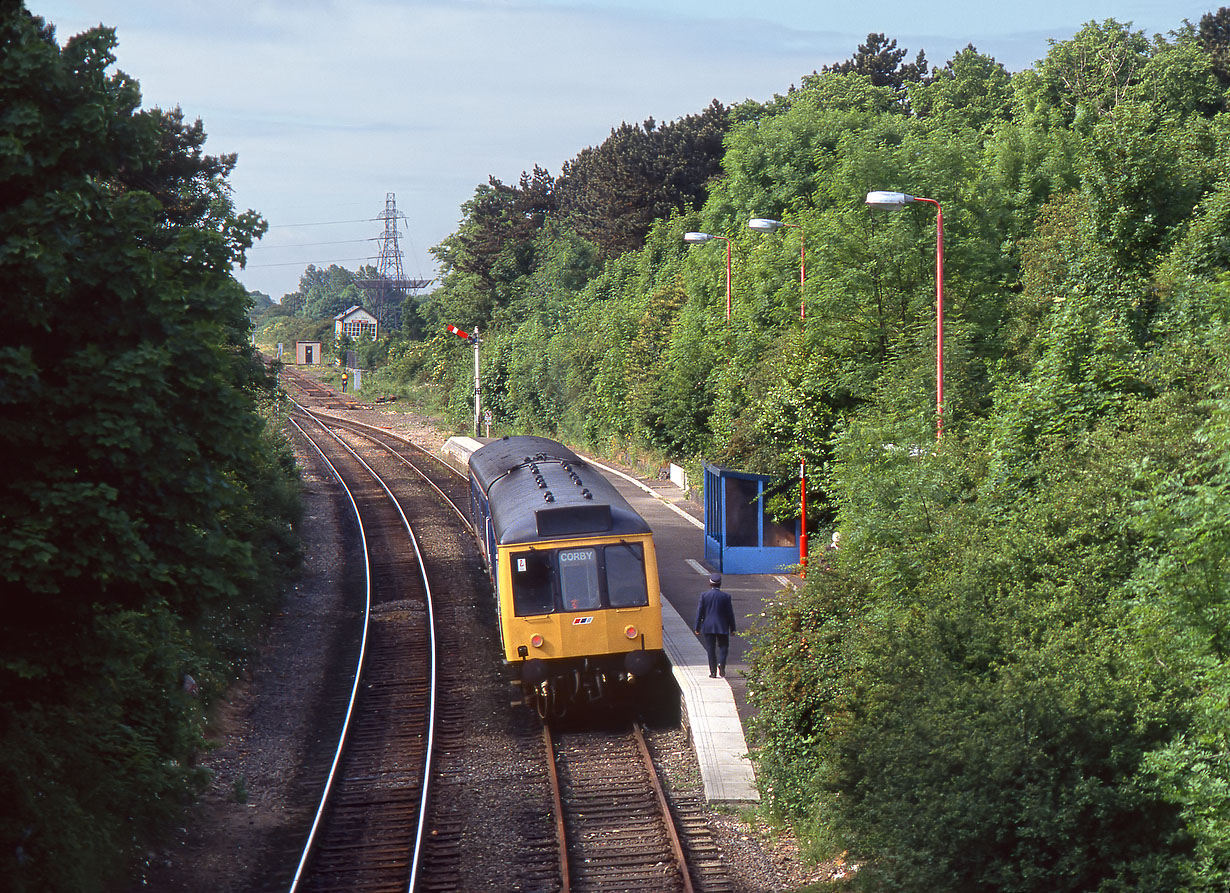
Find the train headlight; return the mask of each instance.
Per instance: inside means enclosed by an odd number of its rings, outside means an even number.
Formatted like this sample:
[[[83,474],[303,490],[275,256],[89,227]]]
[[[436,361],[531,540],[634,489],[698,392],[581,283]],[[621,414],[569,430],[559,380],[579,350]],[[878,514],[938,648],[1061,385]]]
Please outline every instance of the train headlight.
[[[638,634],[638,630],[634,625],[630,625],[625,628],[624,632],[626,637],[631,640],[637,638]]]
[[[530,644],[535,648],[541,648],[544,644],[544,637],[540,634],[535,634],[531,637]]]

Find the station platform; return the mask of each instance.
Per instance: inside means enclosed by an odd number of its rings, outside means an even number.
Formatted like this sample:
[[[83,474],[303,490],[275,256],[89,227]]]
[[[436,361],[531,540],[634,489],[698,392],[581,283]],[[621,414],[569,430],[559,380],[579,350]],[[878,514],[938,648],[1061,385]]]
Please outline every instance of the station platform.
[[[745,679],[747,643],[743,634],[764,611],[765,602],[793,584],[785,575],[725,575],[721,588],[732,596],[738,632],[732,636],[725,678],[710,679],[706,651],[692,629],[701,592],[709,588],[708,577],[712,570],[704,565],[704,530],[700,507],[691,502],[679,488],[667,481],[642,481],[610,466],[590,459],[610,480],[653,529],[663,601],[664,644],[682,695],[707,801],[742,803],[760,800],[747,747],[744,724],[753,712],[747,701]]]

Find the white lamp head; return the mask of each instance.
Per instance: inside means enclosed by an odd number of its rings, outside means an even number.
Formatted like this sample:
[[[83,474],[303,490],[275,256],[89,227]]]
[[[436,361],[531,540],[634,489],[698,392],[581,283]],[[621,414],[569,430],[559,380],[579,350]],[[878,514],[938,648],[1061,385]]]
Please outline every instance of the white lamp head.
[[[917,200],[912,196],[901,192],[883,191],[874,191],[867,194],[865,203],[872,207],[893,210],[901,210],[907,204]]]
[[[752,218],[748,224],[749,228],[756,231],[765,232],[773,232],[785,225],[781,221],[764,218]]]
[[[715,237],[710,234],[702,232],[689,232],[684,234],[683,240],[688,243],[703,243],[711,240]]]

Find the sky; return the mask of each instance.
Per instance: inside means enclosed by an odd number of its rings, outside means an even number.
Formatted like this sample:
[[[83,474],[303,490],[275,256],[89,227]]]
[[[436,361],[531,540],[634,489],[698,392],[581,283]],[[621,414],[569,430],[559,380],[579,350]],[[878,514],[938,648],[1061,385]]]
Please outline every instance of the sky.
[[[145,107],[182,108],[187,120],[203,119],[209,154],[238,153],[230,180],[237,209],[258,211],[271,226],[236,276],[248,288],[279,298],[295,290],[305,266],[376,264],[387,196],[395,195],[405,276],[432,280],[438,273],[430,249],[457,229],[463,205],[491,175],[509,184],[538,164],[555,174],[583,149],[600,144],[621,122],[669,121],[702,111],[715,98],[728,105],[772,98],[823,66],[850,58],[869,33],[883,33],[914,57],[921,48],[931,64],[942,64],[969,43],[1017,72],[1045,56],[1051,40],[1068,40],[1084,23],[1114,18],[1148,34],[1164,34],[1219,7],[1195,0],[1035,0],[1029,3],[990,3],[967,0],[589,0],[26,0],[27,8],[56,25],[59,41],[100,24],[117,29],[117,68],[140,82]]]

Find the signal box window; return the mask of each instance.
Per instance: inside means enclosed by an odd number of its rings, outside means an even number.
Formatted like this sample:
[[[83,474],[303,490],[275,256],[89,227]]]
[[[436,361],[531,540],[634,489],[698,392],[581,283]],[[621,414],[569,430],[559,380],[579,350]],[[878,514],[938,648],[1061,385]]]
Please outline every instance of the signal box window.
[[[607,546],[605,550],[606,573],[609,604],[614,608],[646,606],[648,602],[645,565],[643,547],[638,543],[623,543]]]
[[[580,611],[597,609],[602,605],[598,582],[597,548],[587,548],[558,550],[559,577],[564,608],[565,611]]]
[[[514,612],[517,616],[535,615],[550,613],[554,610],[554,600],[552,588],[550,555],[542,552],[521,552],[510,554],[512,577]]]

